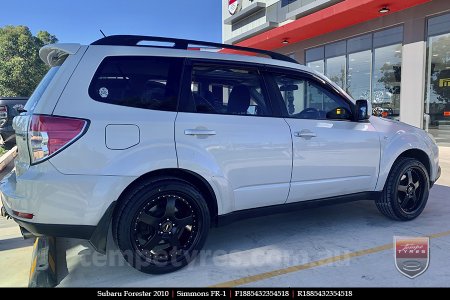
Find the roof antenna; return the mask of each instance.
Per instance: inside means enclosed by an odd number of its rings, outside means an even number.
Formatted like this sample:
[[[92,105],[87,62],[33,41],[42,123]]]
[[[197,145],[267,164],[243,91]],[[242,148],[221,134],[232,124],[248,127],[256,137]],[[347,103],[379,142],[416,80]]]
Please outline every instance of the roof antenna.
[[[106,38],[107,37],[101,29],[100,30],[101,34]]]

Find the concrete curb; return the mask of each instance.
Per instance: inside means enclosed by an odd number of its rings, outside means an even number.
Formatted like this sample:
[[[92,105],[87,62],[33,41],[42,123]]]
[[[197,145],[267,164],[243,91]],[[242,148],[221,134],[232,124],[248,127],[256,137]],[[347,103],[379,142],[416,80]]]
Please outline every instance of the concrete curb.
[[[4,170],[9,163],[17,156],[17,146],[14,146],[14,147],[0,157],[0,172]]]
[[[28,287],[55,287],[57,283],[56,268],[56,253],[55,238],[53,237],[41,236],[43,237],[37,237],[33,247],[32,261],[31,265],[30,270],[29,282]]]

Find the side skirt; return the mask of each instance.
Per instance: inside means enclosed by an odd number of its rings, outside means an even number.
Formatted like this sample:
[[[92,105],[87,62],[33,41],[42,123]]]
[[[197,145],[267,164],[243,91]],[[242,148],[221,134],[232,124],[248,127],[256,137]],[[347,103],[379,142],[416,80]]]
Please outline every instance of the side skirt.
[[[364,192],[360,193],[357,193],[333,197],[312,200],[268,206],[237,211],[223,215],[219,215],[217,218],[217,226],[223,226],[235,222],[239,220],[252,218],[276,214],[290,212],[294,210],[298,210],[308,208],[318,207],[327,205],[331,205],[363,200],[376,200],[381,196],[381,192]]]

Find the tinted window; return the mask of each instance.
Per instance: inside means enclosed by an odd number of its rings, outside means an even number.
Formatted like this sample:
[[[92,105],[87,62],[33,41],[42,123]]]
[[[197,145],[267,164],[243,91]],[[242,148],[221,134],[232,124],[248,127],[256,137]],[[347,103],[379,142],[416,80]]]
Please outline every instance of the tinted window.
[[[94,100],[111,104],[142,108],[158,110],[175,111],[177,106],[177,101],[182,64],[182,60],[177,58],[147,57],[107,57],[102,62],[93,79],[89,88],[89,94]]]
[[[244,115],[266,116],[270,115],[270,109],[263,91],[260,76],[256,70],[231,67],[210,65],[198,65],[193,67],[191,87],[191,96],[196,112],[203,113],[223,114]]]
[[[316,81],[306,78],[298,77],[294,77],[283,75],[275,75],[274,78],[286,108],[287,116],[294,118],[307,119],[343,119],[347,120],[351,118],[351,109],[348,103],[338,95],[333,93]]]

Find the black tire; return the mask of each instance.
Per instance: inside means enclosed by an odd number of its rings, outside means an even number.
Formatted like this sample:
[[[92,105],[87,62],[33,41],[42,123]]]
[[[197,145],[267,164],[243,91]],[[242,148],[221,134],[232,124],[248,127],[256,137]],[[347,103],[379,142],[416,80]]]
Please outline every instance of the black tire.
[[[145,273],[160,274],[172,272],[184,267],[198,255],[206,240],[210,225],[210,216],[207,205],[203,196],[194,186],[187,182],[173,178],[163,178],[140,183],[131,191],[122,198],[115,212],[112,224],[113,236],[126,261],[136,269]]]
[[[389,218],[395,220],[406,221],[414,219],[420,215],[424,209],[428,199],[429,193],[429,175],[424,165],[418,160],[411,158],[399,158],[392,167],[384,187],[381,198],[376,200],[376,205],[380,212]]]

